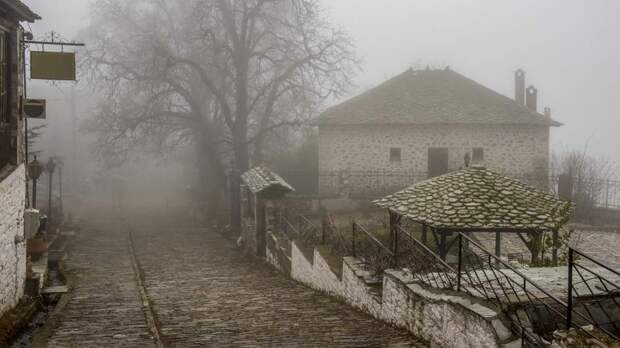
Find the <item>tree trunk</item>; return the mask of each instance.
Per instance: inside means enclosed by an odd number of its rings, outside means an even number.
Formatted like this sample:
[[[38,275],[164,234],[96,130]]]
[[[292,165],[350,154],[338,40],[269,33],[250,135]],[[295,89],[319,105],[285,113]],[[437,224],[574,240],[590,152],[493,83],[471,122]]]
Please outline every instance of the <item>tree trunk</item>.
[[[226,176],[219,151],[217,146],[208,141],[212,138],[208,126],[201,124],[198,131],[194,135],[196,146],[196,151],[198,171],[200,183],[200,192],[207,204],[205,214],[207,221],[216,221],[223,205],[226,183]]]

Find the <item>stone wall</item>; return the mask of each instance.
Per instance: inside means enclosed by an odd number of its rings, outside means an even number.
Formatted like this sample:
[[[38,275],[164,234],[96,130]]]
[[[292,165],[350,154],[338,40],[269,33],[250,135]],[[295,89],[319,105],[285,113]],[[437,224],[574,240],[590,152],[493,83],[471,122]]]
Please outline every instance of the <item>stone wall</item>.
[[[513,338],[511,333],[500,319],[500,315],[492,309],[464,295],[430,290],[413,281],[406,273],[400,270],[387,270],[384,275],[382,286],[378,287],[366,281],[372,277],[355,257],[344,257],[340,273],[332,267],[322,255],[320,249],[315,248],[311,257],[307,257],[302,248],[294,241],[291,241],[291,260],[290,277],[312,288],[340,298],[357,308],[377,318],[406,329],[436,345],[444,347],[495,347],[510,342]]]
[[[15,306],[23,295],[26,272],[26,245],[24,233],[24,217],[26,190],[25,175],[25,166],[21,165],[0,183],[0,316]]]
[[[339,178],[332,173],[343,171],[386,171],[414,173],[424,177],[428,170],[428,147],[448,148],[450,170],[456,170],[463,166],[465,153],[472,155],[473,148],[482,148],[484,153],[482,163],[489,168],[502,172],[517,175],[545,175],[549,156],[549,128],[537,126],[497,125],[409,125],[387,126],[341,126],[321,127],[319,135],[319,172],[321,173],[319,186],[320,194],[333,194]],[[390,180],[411,181],[417,178],[395,177],[371,180],[356,185],[388,185]],[[401,162],[390,162],[390,148],[401,148]]]

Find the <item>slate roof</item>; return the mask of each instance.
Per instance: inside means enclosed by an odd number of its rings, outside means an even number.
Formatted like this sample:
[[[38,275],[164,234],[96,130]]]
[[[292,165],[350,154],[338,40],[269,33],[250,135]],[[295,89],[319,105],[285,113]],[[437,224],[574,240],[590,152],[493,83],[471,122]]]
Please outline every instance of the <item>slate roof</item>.
[[[259,166],[251,169],[241,175],[242,180],[252,193],[257,194],[264,193],[268,191],[274,191],[286,193],[294,191],[294,189],[281,177],[269,169],[263,166]]]
[[[481,167],[474,167],[450,173],[420,182],[408,188],[373,202],[376,205],[390,210],[415,221],[432,227],[471,230],[503,229],[508,230],[549,230],[560,227],[567,221],[572,209],[571,202],[561,201],[554,196],[514,179]]]
[[[507,124],[553,126],[561,126],[561,124],[510,99],[452,70],[414,70],[410,69],[378,86],[340,104],[326,110],[313,123],[320,126],[331,125],[395,124]]]

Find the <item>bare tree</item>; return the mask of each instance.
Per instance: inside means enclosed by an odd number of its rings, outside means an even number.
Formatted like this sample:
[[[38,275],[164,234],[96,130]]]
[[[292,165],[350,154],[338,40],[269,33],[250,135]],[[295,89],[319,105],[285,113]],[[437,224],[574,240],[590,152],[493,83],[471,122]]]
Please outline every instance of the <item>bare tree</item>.
[[[596,158],[588,154],[587,147],[582,150],[577,150],[567,151],[559,155],[554,155],[553,160],[552,171],[558,175],[562,174],[566,175],[570,178],[572,195],[571,200],[575,203],[576,209],[575,214],[575,218],[581,221],[592,222],[597,205],[604,205],[605,194],[610,184],[610,180],[614,179],[617,175],[617,167],[608,158]]]
[[[94,128],[99,131],[101,148],[107,157],[119,157],[136,146],[156,145],[163,148],[192,140],[202,151],[210,153],[205,158],[210,170],[205,172],[222,179],[228,159],[237,176],[250,167],[251,152],[255,164],[262,162],[265,142],[272,133],[280,128],[303,124],[326,99],[345,92],[356,64],[351,42],[347,36],[327,23],[316,0],[191,0],[180,2],[169,2],[162,0],[140,0],[130,3],[119,0],[102,0],[96,3],[94,14],[95,20],[90,27],[90,42],[94,42],[85,63],[94,80],[106,93]],[[239,187],[232,184],[233,229],[238,230],[240,222]]]

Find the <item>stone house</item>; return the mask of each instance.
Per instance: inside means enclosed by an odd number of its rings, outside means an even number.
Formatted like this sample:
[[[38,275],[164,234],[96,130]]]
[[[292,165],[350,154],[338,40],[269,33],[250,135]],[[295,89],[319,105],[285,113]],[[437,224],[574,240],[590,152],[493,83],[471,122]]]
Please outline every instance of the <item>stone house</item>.
[[[415,182],[474,164],[482,164],[494,170],[516,176],[546,177],[548,171],[550,127],[562,126],[550,118],[550,109],[546,107],[543,114],[537,113],[537,89],[532,86],[525,88],[525,73],[521,70],[515,71],[515,100],[508,98],[446,67],[442,70],[409,70],[353,98],[326,110],[314,123],[319,129],[319,194],[358,194],[387,193],[398,190]]]
[[[23,105],[23,56],[22,43],[24,32],[20,25],[21,21],[33,22],[40,17],[18,0],[0,0],[0,315],[15,306],[23,295],[26,275],[26,249],[24,225],[24,215],[27,203],[24,126]]]

